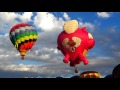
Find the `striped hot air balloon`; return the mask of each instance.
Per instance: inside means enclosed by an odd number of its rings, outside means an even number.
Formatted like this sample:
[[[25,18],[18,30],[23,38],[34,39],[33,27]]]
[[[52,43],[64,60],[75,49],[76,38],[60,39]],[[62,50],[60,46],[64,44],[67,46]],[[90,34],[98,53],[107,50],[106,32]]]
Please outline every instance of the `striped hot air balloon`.
[[[29,24],[25,23],[21,23],[14,25],[11,29],[9,34],[11,42],[12,42],[14,46],[20,53],[22,57],[22,60],[24,60],[24,56],[26,55],[27,50],[31,49],[32,47],[35,43],[38,37],[38,34],[34,27]]]
[[[100,72],[99,74],[97,71],[86,71],[80,74],[80,78],[101,78]]]

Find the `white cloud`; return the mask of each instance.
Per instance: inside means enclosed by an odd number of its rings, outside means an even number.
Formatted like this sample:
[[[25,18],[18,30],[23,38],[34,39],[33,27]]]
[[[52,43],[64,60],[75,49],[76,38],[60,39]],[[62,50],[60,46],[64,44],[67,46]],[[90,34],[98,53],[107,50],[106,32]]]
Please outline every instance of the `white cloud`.
[[[66,20],[70,20],[70,18],[66,12],[65,13],[64,11],[63,16]]]
[[[110,17],[110,13],[106,12],[97,12],[98,17],[105,18],[109,18]]]
[[[32,15],[33,17],[33,12],[25,12],[21,15],[19,15],[19,18],[24,22],[32,21],[31,20]]]
[[[13,64],[9,64],[5,66],[3,65],[1,65],[0,68],[4,68],[4,70],[19,71],[28,71],[32,68],[30,67],[32,66],[28,65],[21,64],[17,65]]]
[[[9,30],[14,24],[19,23],[17,22],[19,21],[15,20],[18,16],[19,18],[19,15],[13,12],[0,12],[0,30],[1,32],[5,32],[5,33],[9,31]]]
[[[21,22],[25,22],[32,21],[31,18],[33,14],[32,12],[25,12],[22,14],[17,13],[13,12],[0,12],[0,31],[6,33],[7,32],[8,33],[10,29],[11,29],[13,25],[20,23],[20,21],[16,20],[18,19],[22,21]]]
[[[22,15],[14,12],[0,12],[0,19],[2,22],[3,23],[12,23],[14,20],[14,22],[18,20],[15,19],[17,18],[23,21],[23,22],[26,21],[31,21],[31,16],[34,14],[31,12],[24,12]]]
[[[21,64],[6,64],[0,63],[0,68],[1,70],[12,71],[16,71],[21,72],[25,71],[33,73],[36,73],[37,76],[37,73],[41,76],[45,78],[52,77],[54,78],[61,75],[64,77],[68,76],[69,77],[73,75],[74,75],[74,68],[70,67],[69,64],[65,64],[61,61],[63,60],[59,61],[61,60],[54,62],[53,60],[51,63],[47,63],[42,65],[36,65],[30,64],[32,65],[26,65],[22,64],[22,62],[21,60]],[[78,65],[77,66],[77,67],[80,73],[81,72],[82,72],[86,70],[94,70],[99,72],[100,74],[105,75],[109,74],[109,72],[111,72],[115,65],[117,65],[117,62],[116,62],[110,58],[102,57],[95,57],[97,58],[93,57],[95,58],[89,58],[89,64],[87,65],[83,65],[83,63],[82,63]],[[108,72],[104,72],[107,70]],[[32,76],[30,75],[28,74],[28,76]],[[53,59],[52,57],[51,59]],[[101,73],[102,72],[104,73]]]
[[[94,24],[92,24],[88,22],[82,23],[84,22],[79,22],[79,26],[80,28],[83,27],[88,27],[86,28],[92,31],[96,29],[95,28]]]
[[[13,12],[0,12],[0,20],[4,21],[2,22],[4,23],[8,23],[12,21],[19,16],[19,15]]]
[[[63,19],[62,18],[58,18],[53,15],[52,13],[44,12],[37,12],[37,14],[34,18],[34,25],[39,28],[45,31],[51,31],[57,29],[55,30],[59,29],[62,29],[62,27],[64,23]]]

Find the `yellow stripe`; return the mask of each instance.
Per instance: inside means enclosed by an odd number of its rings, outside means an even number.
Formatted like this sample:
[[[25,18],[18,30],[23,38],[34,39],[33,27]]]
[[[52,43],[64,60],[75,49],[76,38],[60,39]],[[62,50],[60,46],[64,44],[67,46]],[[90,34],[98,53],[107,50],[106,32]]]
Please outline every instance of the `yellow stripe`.
[[[20,38],[20,41],[23,42],[25,41],[25,38]]]
[[[18,43],[16,41],[15,46],[18,50]]]
[[[86,56],[87,54],[87,50],[84,49],[83,54],[83,56]]]
[[[15,48],[17,48],[17,45],[14,45]]]
[[[16,43],[15,47],[18,48],[18,44],[20,44],[20,43],[25,41],[26,40],[33,39],[37,39],[37,38],[36,34],[35,36],[31,35],[30,36],[26,36],[17,40]]]
[[[87,75],[88,74],[84,74],[85,79]]]
[[[25,41],[25,38],[21,38],[17,40],[17,43],[20,44],[20,43]]]
[[[98,78],[99,77],[97,73],[95,73],[96,77]]]
[[[20,39],[18,39],[17,42],[18,44],[21,43]]]
[[[38,36],[34,35],[34,39],[37,39],[37,37]]]
[[[34,36],[32,35],[31,34],[29,38],[32,39],[33,39]]]
[[[91,79],[92,77],[93,79],[93,74],[92,73],[89,74]]]
[[[29,40],[29,36],[25,36],[25,40]]]
[[[29,36],[26,36],[17,40],[16,42],[19,44],[22,42],[24,42],[26,40],[33,39],[33,35]]]
[[[35,39],[35,36],[33,36],[33,39]]]

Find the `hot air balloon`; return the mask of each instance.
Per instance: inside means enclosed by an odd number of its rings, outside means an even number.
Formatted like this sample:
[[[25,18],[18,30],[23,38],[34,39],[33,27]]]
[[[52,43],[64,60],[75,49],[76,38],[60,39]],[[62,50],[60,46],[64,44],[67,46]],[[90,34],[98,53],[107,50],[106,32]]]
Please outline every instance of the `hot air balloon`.
[[[105,76],[104,78],[120,78],[120,64],[116,65],[113,69],[111,74]]]
[[[80,78],[101,78],[101,74],[96,71],[84,71],[84,72],[80,74]]]
[[[95,41],[92,35],[92,33],[91,35],[88,31],[87,33],[86,27],[80,28],[78,26],[78,21],[76,20],[72,20],[65,22],[65,23],[63,27],[64,30],[58,35],[57,41],[58,47],[57,46],[58,50],[60,50],[62,52],[65,57],[64,56],[63,62],[66,63],[70,62],[70,66],[73,67],[75,67],[75,72],[77,73],[78,71],[76,67],[76,64],[80,64],[81,61],[83,61],[84,65],[87,65],[88,63],[88,58],[87,60],[86,55],[89,49],[93,48],[95,44]]]
[[[29,24],[25,23],[21,23],[14,25],[11,29],[9,35],[11,41],[14,46],[20,53],[20,55],[23,57],[20,59],[24,60],[24,56],[25,56],[27,51],[32,48],[36,41],[38,36],[37,32],[34,27]]]
[[[116,65],[113,69],[112,74],[114,78],[120,78],[120,64]]]

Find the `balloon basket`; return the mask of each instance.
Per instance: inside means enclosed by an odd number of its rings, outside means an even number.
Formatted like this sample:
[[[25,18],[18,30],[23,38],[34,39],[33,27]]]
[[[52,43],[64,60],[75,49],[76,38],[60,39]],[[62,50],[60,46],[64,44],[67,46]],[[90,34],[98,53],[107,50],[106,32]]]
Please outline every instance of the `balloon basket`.
[[[24,56],[22,56],[21,59],[24,60]]]
[[[78,73],[78,69],[76,67],[75,72],[76,73]]]
[[[20,53],[22,57],[20,58],[23,60],[24,60],[24,56],[25,56],[27,51],[25,50],[21,50]]]

